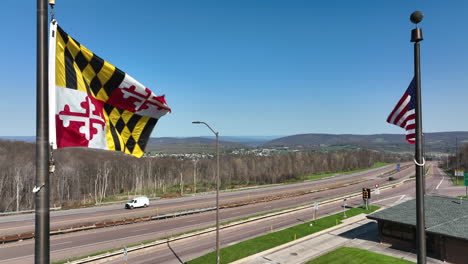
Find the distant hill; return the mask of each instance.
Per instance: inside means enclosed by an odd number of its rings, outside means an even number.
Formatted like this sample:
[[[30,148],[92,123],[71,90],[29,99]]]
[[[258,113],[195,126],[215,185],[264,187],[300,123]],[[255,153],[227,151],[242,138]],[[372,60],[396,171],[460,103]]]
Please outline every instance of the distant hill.
[[[384,151],[399,152],[413,151],[415,148],[407,143],[403,134],[384,134],[364,135],[342,134],[300,134],[279,138],[265,143],[261,146],[270,147],[287,147],[299,149],[339,149],[339,147],[346,148],[366,148]],[[431,152],[453,152],[455,149],[456,137],[459,144],[468,143],[468,132],[436,132],[434,133],[425,133],[426,141],[426,151]]]
[[[0,136],[0,139],[12,141],[18,141],[31,142],[35,142],[36,138],[35,136]]]
[[[214,139],[202,137],[177,138],[169,137],[161,137],[159,138],[150,138],[147,145],[146,150],[148,152],[180,153],[189,153],[210,152],[214,152],[215,148],[216,140]],[[220,140],[220,149],[223,150],[237,148],[248,148],[248,146],[240,143]]]
[[[337,150],[350,150],[360,148],[374,149],[374,150],[394,152],[414,152],[414,147],[406,142],[404,134],[384,134],[364,135],[342,134],[300,134],[296,135],[282,137],[270,136],[220,136],[220,147],[222,151],[232,149],[240,148],[263,147],[287,147],[300,150],[318,150],[322,151]],[[215,137],[160,137],[158,138],[150,138],[145,151],[149,152],[180,153],[190,153],[211,152],[215,152]],[[436,153],[452,153],[455,151],[456,137],[459,145],[468,143],[468,132],[464,131],[459,132],[446,132],[426,133],[426,151]],[[35,142],[35,136],[0,136],[0,139],[18,141]]]
[[[220,136],[220,140],[225,141],[240,143],[241,144],[251,146],[253,147],[258,146],[275,139],[282,137],[283,136]],[[213,136],[209,137],[203,137],[205,138],[216,139],[214,138],[216,137]]]

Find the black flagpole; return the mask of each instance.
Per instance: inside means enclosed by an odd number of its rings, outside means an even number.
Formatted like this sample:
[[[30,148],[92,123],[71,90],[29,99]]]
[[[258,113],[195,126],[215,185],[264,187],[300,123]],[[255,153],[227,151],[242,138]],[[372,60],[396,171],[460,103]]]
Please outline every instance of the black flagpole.
[[[425,161],[423,157],[422,125],[421,83],[420,66],[420,44],[419,42],[423,40],[421,28],[417,28],[417,24],[422,21],[423,15],[420,11],[416,11],[411,14],[410,20],[416,25],[416,28],[411,31],[411,42],[414,42],[414,73],[416,85],[416,103],[415,112],[416,118],[415,123],[416,141],[415,152],[416,174],[416,217],[417,255],[417,264],[426,264],[426,250],[425,227],[424,198],[424,165]]]
[[[49,144],[48,111],[48,17],[48,11],[47,0],[37,0],[37,58],[36,87],[37,91],[36,106],[36,184],[33,192],[35,192],[35,264],[48,264],[50,261],[50,244],[49,233],[50,229],[49,216]]]

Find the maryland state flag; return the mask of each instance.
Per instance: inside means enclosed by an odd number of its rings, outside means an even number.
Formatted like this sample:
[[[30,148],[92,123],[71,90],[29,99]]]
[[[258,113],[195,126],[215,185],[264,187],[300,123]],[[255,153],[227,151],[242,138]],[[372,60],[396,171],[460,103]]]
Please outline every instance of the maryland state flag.
[[[142,156],[150,135],[159,118],[171,111],[165,101],[164,96],[157,96],[150,90],[130,76],[93,53],[70,36],[53,21],[50,27],[49,66],[49,136],[53,148],[76,147],[86,147],[121,151],[138,157]]]

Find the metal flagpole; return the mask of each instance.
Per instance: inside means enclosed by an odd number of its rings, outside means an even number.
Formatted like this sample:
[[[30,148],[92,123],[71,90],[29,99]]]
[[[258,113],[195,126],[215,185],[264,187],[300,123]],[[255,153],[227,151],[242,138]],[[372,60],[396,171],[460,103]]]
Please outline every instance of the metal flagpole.
[[[46,264],[50,262],[50,244],[49,233],[50,229],[49,216],[49,142],[48,119],[48,52],[47,48],[48,34],[48,4],[47,0],[37,0],[37,56],[36,87],[37,91],[36,106],[36,184],[33,192],[35,192],[35,264]]]
[[[425,228],[424,197],[424,165],[425,161],[423,156],[422,127],[421,87],[420,64],[420,44],[419,42],[423,40],[421,29],[417,27],[417,24],[422,21],[423,15],[420,11],[416,11],[411,14],[410,20],[416,25],[416,28],[411,31],[411,42],[414,42],[414,76],[416,84],[416,99],[415,116],[416,114],[415,123],[416,140],[415,153],[416,175],[416,217],[417,255],[417,264],[426,264],[426,251]]]

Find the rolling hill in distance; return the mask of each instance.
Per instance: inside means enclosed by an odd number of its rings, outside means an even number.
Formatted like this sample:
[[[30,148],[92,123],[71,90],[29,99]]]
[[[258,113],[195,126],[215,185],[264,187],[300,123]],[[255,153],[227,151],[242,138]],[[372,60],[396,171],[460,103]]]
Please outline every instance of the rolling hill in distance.
[[[407,143],[403,134],[384,134],[364,135],[342,134],[300,134],[296,135],[275,138],[274,136],[268,137],[220,137],[220,145],[222,149],[245,148],[259,147],[262,148],[287,147],[291,149],[306,150],[318,150],[322,151],[335,150],[341,150],[363,148],[393,152],[414,152],[414,147]],[[160,151],[165,152],[170,149],[187,150],[195,151],[201,149],[205,151],[214,150],[215,137],[207,137],[176,138],[164,137],[166,138],[151,138],[146,150],[151,151]],[[468,142],[468,132],[460,131],[462,132],[445,132],[425,133],[426,151],[436,153],[446,153],[455,151],[457,138],[460,145]]]
[[[342,134],[337,135],[331,134],[302,134],[284,137],[272,140],[263,144],[266,147],[272,147],[279,146],[300,149],[336,149],[339,145],[343,148],[368,148],[382,151],[401,152],[410,152],[414,151],[414,147],[406,142],[404,135],[398,134],[384,134],[364,135]],[[425,133],[425,144],[427,152],[441,152],[443,153],[455,151],[457,139],[459,145],[468,143],[468,132],[461,131],[459,132],[443,132]]]
[[[243,148],[263,148],[286,147],[299,150],[331,151],[336,150],[349,150],[362,148],[393,152],[414,152],[414,147],[407,143],[403,134],[381,134],[365,135],[343,134],[327,134],[312,133],[287,136],[220,136],[220,146],[222,151]],[[149,140],[146,150],[150,152],[175,153],[215,152],[215,137],[156,137]],[[460,145],[468,143],[468,131],[459,131],[455,132],[443,132],[425,133],[425,146],[427,152],[438,153],[454,153],[458,139],[458,145]],[[6,140],[14,140],[30,142],[34,142],[35,136],[5,136],[0,138]]]

